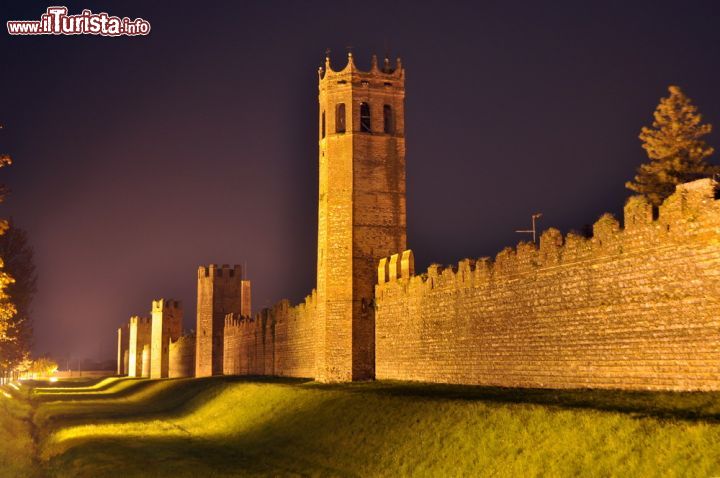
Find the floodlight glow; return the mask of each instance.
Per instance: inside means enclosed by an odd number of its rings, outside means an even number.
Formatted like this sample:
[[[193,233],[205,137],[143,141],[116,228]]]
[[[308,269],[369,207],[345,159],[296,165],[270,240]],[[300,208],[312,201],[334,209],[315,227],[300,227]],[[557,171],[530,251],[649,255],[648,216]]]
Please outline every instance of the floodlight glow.
[[[13,398],[12,397],[12,395],[5,391],[2,391],[2,395],[9,399]]]

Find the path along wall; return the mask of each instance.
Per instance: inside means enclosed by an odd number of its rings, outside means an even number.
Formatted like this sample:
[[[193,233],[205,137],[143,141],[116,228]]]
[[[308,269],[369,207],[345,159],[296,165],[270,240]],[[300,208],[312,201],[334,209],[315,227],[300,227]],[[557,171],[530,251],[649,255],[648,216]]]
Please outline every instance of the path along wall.
[[[315,377],[315,347],[314,328],[316,320],[316,294],[314,290],[301,305],[291,306],[287,300],[283,300],[270,309],[265,309],[251,318],[228,314],[225,321],[224,337],[224,375],[266,375],[311,378]]]
[[[715,200],[715,183],[708,179],[684,184],[661,207],[655,220],[651,206],[641,198],[630,198],[624,210],[624,229],[610,214],[594,223],[592,239],[571,233],[564,237],[555,229],[544,231],[538,248],[529,243],[501,251],[495,259],[462,260],[455,269],[431,266],[426,273],[418,276],[400,269],[400,261],[383,261],[376,290],[376,378],[518,387],[720,390],[720,202]]]

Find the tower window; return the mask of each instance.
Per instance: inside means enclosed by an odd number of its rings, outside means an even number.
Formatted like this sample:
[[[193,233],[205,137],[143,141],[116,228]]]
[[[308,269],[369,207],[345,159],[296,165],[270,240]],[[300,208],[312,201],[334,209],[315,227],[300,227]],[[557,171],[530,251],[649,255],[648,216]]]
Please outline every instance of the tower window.
[[[371,132],[371,125],[370,108],[368,103],[362,102],[360,105],[360,132]]]
[[[339,103],[336,107],[336,133],[344,133],[346,130],[346,111],[344,103]]]
[[[389,134],[394,134],[394,128],[392,111],[392,107],[387,104],[383,106],[384,131],[384,133]]]
[[[321,138],[325,138],[326,134],[326,118],[325,111],[323,111],[321,117]]]

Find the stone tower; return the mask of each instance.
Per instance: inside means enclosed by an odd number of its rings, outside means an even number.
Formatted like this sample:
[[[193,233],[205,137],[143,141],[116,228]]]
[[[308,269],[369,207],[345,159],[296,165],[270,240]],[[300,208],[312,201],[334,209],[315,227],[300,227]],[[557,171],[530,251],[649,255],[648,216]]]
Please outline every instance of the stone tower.
[[[150,378],[168,378],[169,356],[169,345],[171,340],[175,341],[182,335],[182,325],[183,313],[180,301],[160,299],[158,300],[153,300],[151,312],[152,316],[151,339]]]
[[[378,262],[381,258],[406,249],[405,147],[404,130],[404,72],[400,60],[392,68],[387,58],[380,67],[374,55],[369,72],[357,70],[350,53],[347,65],[340,71],[333,71],[328,57],[319,71],[319,206],[318,229],[317,308],[317,379],[321,381],[341,381],[374,379],[374,353],[375,331],[373,301]]]
[[[230,313],[247,316],[251,316],[250,287],[250,281],[243,280],[241,267],[237,264],[232,268],[227,265],[220,267],[216,265],[211,265],[207,267],[200,266],[198,272],[197,318],[195,372],[197,377],[223,374],[223,357],[225,316]]]
[[[128,355],[129,341],[129,328],[128,324],[125,324],[118,329],[118,342],[117,365],[117,375],[128,375],[128,367],[125,361]]]
[[[150,344],[151,332],[151,322],[149,318],[134,316],[130,318],[129,327],[129,343],[128,347],[129,353],[129,359],[127,375],[130,377],[141,377],[145,376],[143,354],[144,348]],[[145,359],[145,363],[149,362],[149,357]]]

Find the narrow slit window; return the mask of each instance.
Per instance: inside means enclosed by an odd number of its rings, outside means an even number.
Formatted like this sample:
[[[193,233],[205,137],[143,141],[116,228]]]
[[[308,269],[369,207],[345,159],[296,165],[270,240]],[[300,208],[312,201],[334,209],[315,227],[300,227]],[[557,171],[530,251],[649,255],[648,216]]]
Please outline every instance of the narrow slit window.
[[[384,129],[384,133],[389,134],[394,134],[394,127],[393,120],[392,109],[390,105],[384,105],[383,109]]]
[[[368,103],[362,102],[360,105],[360,132],[371,132],[371,125],[370,108]]]
[[[346,130],[346,111],[344,103],[339,103],[336,108],[336,133],[344,133]]]
[[[321,138],[325,138],[326,134],[326,118],[325,111],[323,111],[321,117]]]

